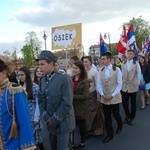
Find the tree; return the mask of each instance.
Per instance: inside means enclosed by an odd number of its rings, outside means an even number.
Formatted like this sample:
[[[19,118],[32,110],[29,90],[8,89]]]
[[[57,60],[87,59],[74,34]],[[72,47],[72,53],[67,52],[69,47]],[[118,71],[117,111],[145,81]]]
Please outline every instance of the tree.
[[[23,65],[29,67],[33,66],[35,61],[35,55],[34,57],[33,47],[30,45],[26,45],[22,47],[24,48],[21,49],[21,53],[22,51],[24,62],[23,60]]]
[[[32,32],[27,32],[25,40],[25,44],[28,45],[30,45],[32,48],[32,52],[34,56],[33,59],[34,57],[34,61],[36,57],[37,59],[37,57],[41,50],[41,47],[42,43],[38,38],[35,32],[31,31]]]
[[[16,70],[18,67],[18,61],[17,54],[17,50],[14,46],[14,51],[12,52],[11,57],[14,62],[16,66]]]
[[[4,50],[6,51],[3,51],[3,54],[6,56],[10,56],[10,52],[8,50]]]
[[[133,19],[128,22],[124,23],[124,25],[126,25],[127,30],[131,24],[133,24],[135,33],[136,41],[137,45],[141,50],[142,45],[142,41],[143,41],[145,37],[147,37],[150,32],[150,26],[149,22],[144,20],[144,18],[143,20],[141,15],[139,18],[131,18]]]

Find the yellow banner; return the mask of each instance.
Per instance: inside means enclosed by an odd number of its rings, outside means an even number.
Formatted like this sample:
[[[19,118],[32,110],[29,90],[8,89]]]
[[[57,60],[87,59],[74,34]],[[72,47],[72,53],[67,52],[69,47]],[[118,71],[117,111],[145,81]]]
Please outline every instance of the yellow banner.
[[[73,24],[64,26],[54,27],[52,29],[52,50],[57,50],[76,48],[78,47],[79,49],[82,45],[82,24],[80,23],[76,24]]]

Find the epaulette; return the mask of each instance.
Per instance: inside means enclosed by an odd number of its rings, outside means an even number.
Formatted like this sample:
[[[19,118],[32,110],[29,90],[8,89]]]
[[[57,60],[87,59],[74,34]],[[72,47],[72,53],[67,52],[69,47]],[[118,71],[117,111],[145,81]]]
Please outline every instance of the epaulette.
[[[14,97],[15,93],[19,93],[23,91],[23,87],[20,85],[15,83],[11,83],[9,86],[9,90],[11,94],[12,109],[12,116],[11,114],[12,118],[12,123],[10,132],[9,137],[10,138],[18,138],[18,133],[16,121],[15,108],[15,95]],[[10,115],[9,111],[8,109],[8,112]]]
[[[100,70],[103,71],[105,67],[104,67]]]
[[[59,70],[58,73],[63,74],[63,75],[67,73],[66,72]]]
[[[9,89],[12,94],[12,91],[15,95],[15,93],[19,93],[23,91],[23,87],[20,85],[16,83],[12,83],[9,85]]]

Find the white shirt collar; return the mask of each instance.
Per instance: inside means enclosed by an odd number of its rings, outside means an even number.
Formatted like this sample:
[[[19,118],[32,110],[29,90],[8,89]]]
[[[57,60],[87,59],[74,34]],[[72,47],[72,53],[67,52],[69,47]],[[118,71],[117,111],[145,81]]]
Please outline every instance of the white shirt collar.
[[[111,68],[112,70],[112,64],[107,65],[109,66],[105,66],[105,70],[106,68],[110,70]]]
[[[129,63],[133,63],[133,59],[129,60],[126,61]]]

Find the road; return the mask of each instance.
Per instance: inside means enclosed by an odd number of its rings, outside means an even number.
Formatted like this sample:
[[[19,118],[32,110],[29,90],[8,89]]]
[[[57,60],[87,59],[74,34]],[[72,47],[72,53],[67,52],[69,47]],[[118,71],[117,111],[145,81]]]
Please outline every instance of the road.
[[[124,124],[122,132],[118,135],[114,134],[114,139],[109,142],[104,144],[103,142],[102,142],[106,135],[107,134],[105,134],[101,136],[93,136],[86,140],[86,145],[84,149],[85,150],[149,150],[150,148],[149,139],[150,141],[150,106],[147,106],[146,109],[142,110],[140,110],[141,103],[140,102],[139,94],[137,94],[137,112],[135,120],[135,124],[131,126],[127,124]],[[48,134],[45,126],[43,132],[42,130],[42,135],[44,142],[44,143],[46,150],[50,150],[48,139]],[[76,129],[75,142],[76,145],[79,144],[79,140],[80,140],[78,133],[78,129]],[[120,105],[121,115],[124,120],[125,117],[123,109],[122,104]],[[116,130],[116,123],[113,117],[113,121],[114,131]]]

